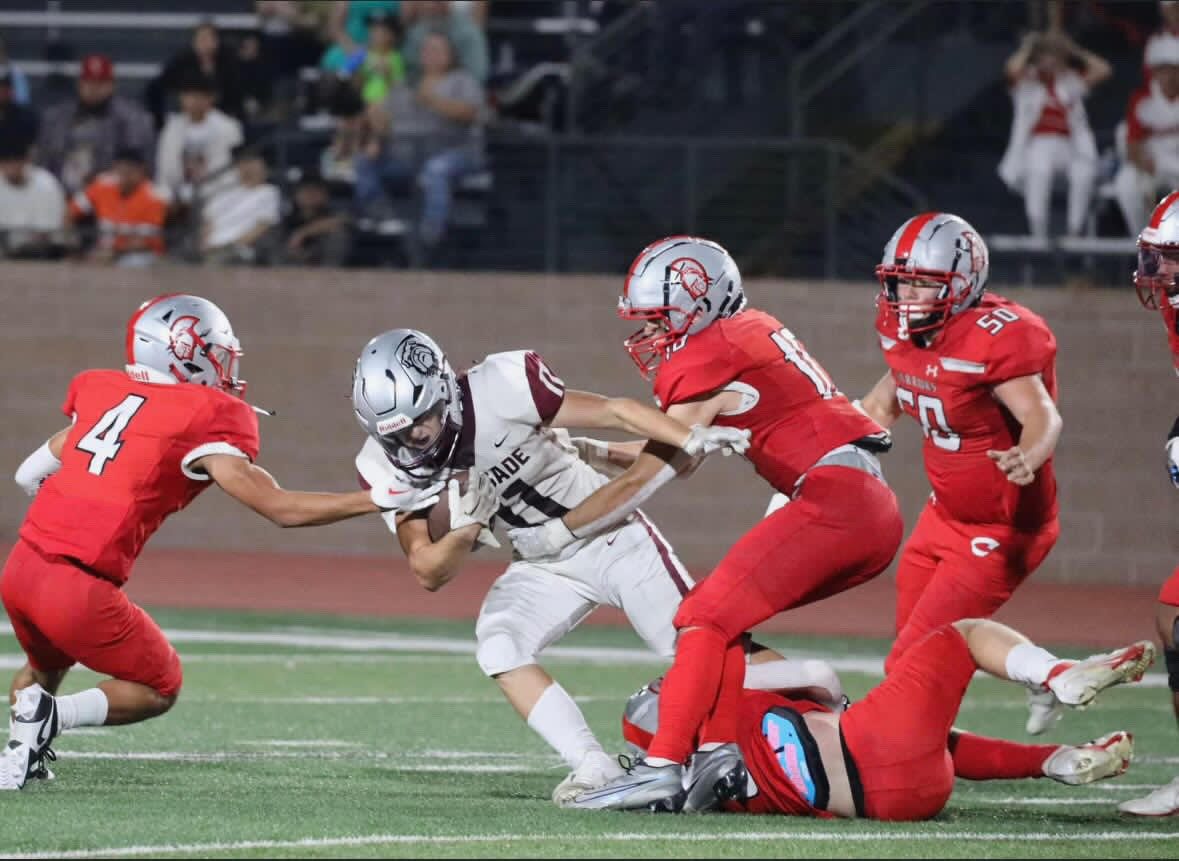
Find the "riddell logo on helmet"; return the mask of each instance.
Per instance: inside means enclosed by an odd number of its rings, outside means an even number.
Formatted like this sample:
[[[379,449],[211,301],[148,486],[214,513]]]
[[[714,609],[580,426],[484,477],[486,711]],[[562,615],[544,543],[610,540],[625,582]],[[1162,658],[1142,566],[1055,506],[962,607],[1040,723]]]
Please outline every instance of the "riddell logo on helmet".
[[[404,429],[412,424],[412,420],[403,414],[400,414],[394,417],[380,421],[377,425],[377,433],[382,436]]]
[[[141,382],[149,382],[151,381],[149,373],[146,370],[135,368],[128,366],[126,372],[131,379]]]

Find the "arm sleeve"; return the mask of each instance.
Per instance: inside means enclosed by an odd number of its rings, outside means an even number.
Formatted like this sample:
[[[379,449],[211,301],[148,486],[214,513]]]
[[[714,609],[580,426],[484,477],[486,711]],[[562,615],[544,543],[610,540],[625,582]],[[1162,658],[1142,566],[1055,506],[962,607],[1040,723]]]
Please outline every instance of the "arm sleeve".
[[[1023,319],[1018,322],[1006,325],[1001,333],[995,337],[991,352],[986,361],[986,383],[996,385],[1010,379],[1042,373],[1050,366],[1055,359],[1057,348],[1055,337],[1045,324],[1037,319]]]

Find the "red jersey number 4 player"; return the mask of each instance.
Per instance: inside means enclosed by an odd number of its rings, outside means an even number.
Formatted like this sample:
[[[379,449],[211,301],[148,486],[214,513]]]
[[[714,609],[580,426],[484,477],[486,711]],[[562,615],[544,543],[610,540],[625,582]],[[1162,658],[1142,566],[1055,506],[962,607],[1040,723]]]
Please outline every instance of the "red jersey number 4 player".
[[[890,672],[904,652],[930,632],[958,619],[991,616],[1048,554],[1059,534],[1052,456],[1063,424],[1056,407],[1055,338],[1043,320],[1025,307],[985,290],[989,268],[986,244],[967,222],[953,214],[930,212],[906,220],[889,241],[877,271],[881,286],[876,329],[889,370],[861,402],[866,411],[887,429],[906,413],[922,427],[925,470],[933,491],[901,554],[897,575],[896,639],[885,665]],[[1029,691],[1031,709],[1027,729],[1033,734],[1045,731],[1060,714],[1060,706],[1050,691]]]
[[[129,321],[126,337],[126,370],[87,370],[73,378],[62,408],[72,422],[21,464],[15,481],[34,498],[0,578],[0,596],[28,662],[13,679],[11,736],[0,760],[0,789],[21,789],[30,777],[51,777],[46,765],[53,737],[74,727],[133,723],[163,714],[174,704],[182,684],[181,660],[156,623],[121,591],[143,546],[167,516],[183,508],[212,483],[279,526],[324,524],[378,510],[367,492],[337,494],[286,491],[254,461],[260,447],[255,410],[242,399],[245,385],[237,376],[241,349],[226,315],[212,302],[192,295],[169,295],[144,303]],[[53,696],[69,668],[77,662],[111,677],[96,687],[68,696]]]
[[[1159,203],[1138,239],[1138,264],[1134,279],[1139,299],[1146,308],[1159,311],[1163,319],[1176,371],[1179,375],[1179,191],[1173,191]],[[1175,715],[1179,721],[1179,621],[1179,567],[1160,589],[1156,618],[1157,631],[1162,642]],[[1179,777],[1143,797],[1128,800],[1119,805],[1120,812],[1142,816],[1165,816],[1179,813]],[[1179,489],[1179,419],[1175,420],[1166,440],[1166,463],[1172,484]]]
[[[674,620],[679,633],[674,663],[663,686],[659,728],[647,755],[624,777],[574,800],[574,807],[692,811],[712,797],[712,786],[719,781],[738,781],[743,768],[737,748],[737,709],[745,672],[741,633],[780,612],[828,597],[873,578],[891,562],[904,531],[895,496],[884,481],[875,453],[888,447],[883,428],[844,398],[826,371],[791,332],[767,312],[746,308],[740,274],[729,253],[712,241],[691,237],[668,237],[645,248],[631,266],[620,301],[619,314],[644,326],[625,343],[645,377],[654,373],[655,398],[662,409],[683,423],[735,427],[752,433],[747,456],[761,476],[792,501],[765,518],[737,541],[710,576],[686,596]],[[644,454],[627,470],[563,516],[526,531],[509,532],[521,554],[546,553],[628,515],[667,467],[651,454]],[[692,762],[683,787],[683,766],[691,754]]]

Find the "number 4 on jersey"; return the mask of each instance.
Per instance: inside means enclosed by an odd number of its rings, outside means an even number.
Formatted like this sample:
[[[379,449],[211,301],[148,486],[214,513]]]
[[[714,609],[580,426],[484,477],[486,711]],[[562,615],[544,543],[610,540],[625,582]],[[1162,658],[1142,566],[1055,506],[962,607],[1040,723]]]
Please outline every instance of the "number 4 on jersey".
[[[147,400],[143,396],[129,395],[120,404],[107,411],[99,420],[76,444],[76,448],[92,455],[88,468],[89,473],[101,475],[107,463],[116,457],[123,444],[120,438],[132,418]]]

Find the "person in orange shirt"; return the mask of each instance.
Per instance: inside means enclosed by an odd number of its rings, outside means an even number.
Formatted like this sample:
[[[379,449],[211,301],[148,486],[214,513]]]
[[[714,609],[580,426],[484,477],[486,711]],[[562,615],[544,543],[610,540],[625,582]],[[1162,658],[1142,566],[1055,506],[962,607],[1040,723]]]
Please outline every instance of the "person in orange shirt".
[[[149,265],[164,253],[163,228],[168,207],[167,201],[154,187],[149,179],[144,155],[135,149],[121,149],[116,153],[111,171],[99,175],[81,192],[74,195],[69,207],[70,220],[75,223],[86,218],[93,218],[97,225],[97,240],[87,255],[87,259],[97,262],[111,262],[127,266]]]

